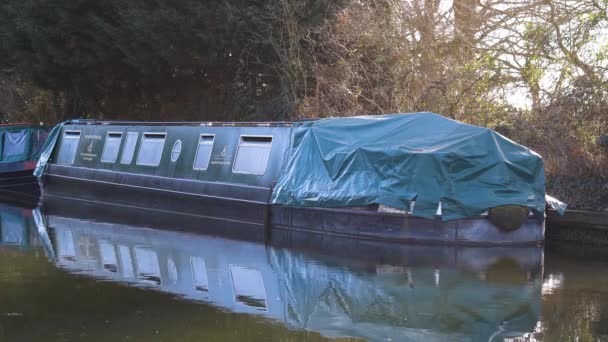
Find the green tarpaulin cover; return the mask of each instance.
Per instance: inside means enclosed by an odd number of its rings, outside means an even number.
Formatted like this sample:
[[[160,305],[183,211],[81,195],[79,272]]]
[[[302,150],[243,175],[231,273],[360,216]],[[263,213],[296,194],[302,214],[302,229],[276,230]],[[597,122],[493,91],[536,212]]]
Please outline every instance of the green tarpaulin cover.
[[[543,161],[539,155],[491,130],[458,122],[432,113],[415,113],[326,119],[304,123],[294,129],[292,144],[288,161],[272,195],[272,203],[293,206],[336,207],[380,204],[409,211],[411,201],[416,200],[412,216],[434,218],[440,201],[443,221],[477,216],[490,208],[505,205],[522,205],[543,213],[545,206],[545,185]]]

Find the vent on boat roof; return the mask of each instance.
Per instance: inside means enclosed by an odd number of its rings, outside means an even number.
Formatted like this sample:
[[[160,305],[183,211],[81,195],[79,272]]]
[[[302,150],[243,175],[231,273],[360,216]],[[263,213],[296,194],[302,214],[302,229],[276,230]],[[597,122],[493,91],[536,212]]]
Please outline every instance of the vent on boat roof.
[[[66,131],[64,132],[65,136],[75,137],[80,136],[80,131]]]
[[[144,137],[148,139],[163,139],[166,137],[166,133],[144,133]]]
[[[122,133],[112,132],[107,133],[108,137],[113,138],[120,138],[122,137]]]
[[[202,134],[200,137],[200,141],[203,142],[213,142],[214,138],[214,135]]]
[[[241,136],[241,141],[245,143],[266,143],[268,144],[272,142],[272,137],[268,136]]]

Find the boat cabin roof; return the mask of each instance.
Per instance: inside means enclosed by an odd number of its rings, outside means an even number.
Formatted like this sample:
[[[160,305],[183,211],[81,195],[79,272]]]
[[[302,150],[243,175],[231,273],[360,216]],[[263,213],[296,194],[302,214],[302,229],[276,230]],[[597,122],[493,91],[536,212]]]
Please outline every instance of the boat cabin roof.
[[[285,121],[267,122],[220,122],[216,121],[204,122],[173,122],[151,121],[133,121],[111,120],[79,119],[77,120],[71,120],[64,123],[67,125],[97,125],[120,126],[201,126],[206,127],[206,126],[229,127],[290,127],[298,125],[301,122],[289,122]]]
[[[16,123],[10,123],[0,124],[0,128],[18,127],[27,126],[39,126],[29,122],[18,122]],[[40,127],[42,127],[41,125]]]

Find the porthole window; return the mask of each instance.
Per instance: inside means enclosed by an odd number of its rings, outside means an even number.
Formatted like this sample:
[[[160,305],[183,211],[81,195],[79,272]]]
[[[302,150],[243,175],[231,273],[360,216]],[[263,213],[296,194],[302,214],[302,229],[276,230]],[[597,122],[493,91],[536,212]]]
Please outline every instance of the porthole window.
[[[182,149],[182,145],[181,140],[177,140],[174,144],[171,153],[171,160],[172,162],[176,162],[180,155]]]

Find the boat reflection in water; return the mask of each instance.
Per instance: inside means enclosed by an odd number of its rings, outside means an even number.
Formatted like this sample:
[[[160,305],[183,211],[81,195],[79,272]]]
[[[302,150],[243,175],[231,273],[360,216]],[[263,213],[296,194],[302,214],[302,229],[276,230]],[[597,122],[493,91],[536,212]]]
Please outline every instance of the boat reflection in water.
[[[212,304],[236,312],[262,315],[295,328],[317,331],[326,336],[355,336],[375,340],[500,340],[515,338],[535,329],[541,311],[542,250],[538,248],[476,248],[388,245],[336,239],[313,240],[300,236],[275,236],[265,243],[228,239],[216,236],[148,228],[126,224],[62,215],[60,207],[54,206],[43,215],[39,210],[24,209],[2,204],[0,210],[2,245],[19,246],[43,246],[52,261],[59,267],[72,273],[138,287],[154,289],[176,295],[185,299]],[[65,213],[82,212],[77,206],[70,206]]]
[[[265,237],[265,242],[245,241],[181,231],[149,228],[157,224],[124,224],[115,215],[111,221],[82,218],[96,211],[91,208],[64,207],[52,205],[35,214],[41,241],[47,241],[46,251],[56,265],[69,272],[102,280],[167,292],[188,300],[205,302],[235,312],[262,315],[295,328],[316,331],[328,337],[345,336],[363,337],[372,340],[468,340],[499,341],[520,336],[533,330],[540,318],[543,257],[542,248],[478,248],[376,244],[371,242],[329,239],[319,240],[293,235]],[[179,218],[173,218],[176,225],[181,225]]]

